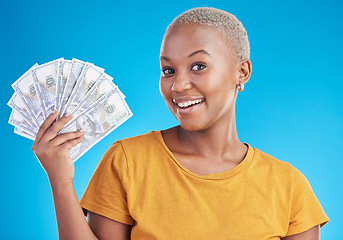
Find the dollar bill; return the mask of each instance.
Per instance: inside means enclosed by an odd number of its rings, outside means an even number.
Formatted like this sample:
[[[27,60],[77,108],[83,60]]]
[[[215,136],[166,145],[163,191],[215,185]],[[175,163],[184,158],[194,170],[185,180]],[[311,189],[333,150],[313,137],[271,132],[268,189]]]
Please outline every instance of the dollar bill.
[[[35,137],[36,133],[33,129],[30,123],[28,123],[26,119],[18,112],[16,110],[12,110],[10,117],[8,122],[12,125],[16,127],[19,127],[32,135],[34,135]]]
[[[72,58],[70,69],[68,76],[63,93],[62,98],[59,115],[59,117],[63,116],[62,112],[64,112],[65,104],[66,104],[75,85],[86,63],[80,60],[74,58],[73,60]]]
[[[55,60],[44,64],[32,69],[32,77],[33,77],[38,97],[41,103],[45,118],[51,114],[55,110],[56,94],[56,84],[59,62],[64,59],[62,58]]]
[[[14,129],[14,133],[18,134],[19,135],[34,141],[35,140],[35,136],[19,127],[15,127]]]
[[[100,78],[94,85],[87,93],[83,99],[76,107],[72,113],[72,119],[76,118],[79,114],[87,109],[95,102],[100,98],[105,95],[107,94],[111,91],[117,88],[119,92],[119,90],[116,85],[112,82],[113,78],[108,75],[105,72]]]
[[[11,98],[7,104],[9,106],[23,116],[32,127],[33,127],[34,131],[38,131],[38,127],[39,128],[33,117],[27,109],[24,103],[20,97],[19,95],[20,94],[14,93]]]
[[[65,105],[63,110],[61,114],[64,115],[67,113],[72,113],[76,107],[81,101],[87,93],[98,80],[99,80],[103,73],[103,70],[95,67],[94,65],[90,63],[86,63],[74,87],[66,104]]]
[[[76,118],[67,123],[67,125],[59,132],[62,133],[76,131],[82,129],[85,131],[82,142],[71,149],[70,156],[75,161],[91,148],[93,146],[102,139],[119,126],[130,117],[133,116],[129,108],[126,103],[117,89],[115,89],[110,92],[102,97],[97,101],[91,105],[88,109],[83,112]]]
[[[61,109],[62,99],[65,86],[66,86],[67,79],[70,69],[71,64],[71,60],[61,60],[59,65],[58,68],[58,72],[56,86],[56,108],[60,113]]]
[[[71,149],[70,155],[75,162],[79,158],[93,146],[133,115],[132,114],[124,99],[125,97],[116,85],[112,82],[113,78],[106,74],[103,69],[98,67],[91,63],[81,61],[76,59],[71,60],[65,60],[61,58],[42,65],[35,64],[15,82],[11,85],[15,91],[7,105],[13,108],[8,122],[14,126],[14,132],[34,141],[39,128],[48,115],[55,109],[59,110],[61,116],[65,113],[72,112],[73,117],[58,134],[74,131],[81,129],[85,130],[83,141],[79,144]]]
[[[31,114],[38,126],[40,126],[44,120],[45,119],[41,104],[37,94],[35,86],[34,81],[31,74],[32,69],[37,67],[39,65],[37,64],[36,64],[32,67],[26,72],[17,80],[12,84],[12,87],[15,91],[20,96],[26,107],[26,108]]]

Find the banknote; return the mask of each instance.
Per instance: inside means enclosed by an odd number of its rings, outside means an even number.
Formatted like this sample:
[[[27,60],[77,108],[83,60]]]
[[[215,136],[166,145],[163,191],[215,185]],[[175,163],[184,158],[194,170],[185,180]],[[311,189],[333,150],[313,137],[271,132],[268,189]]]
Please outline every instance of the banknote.
[[[19,135],[34,141],[35,140],[35,136],[32,134],[26,131],[19,127],[15,127],[14,129],[14,133],[18,134]]]
[[[45,119],[41,104],[37,94],[35,86],[34,81],[31,74],[32,69],[37,67],[39,65],[37,64],[36,64],[32,67],[26,72],[16,81],[12,84],[12,87],[15,91],[22,99],[26,107],[31,113],[37,124],[38,125],[40,126],[44,120]]]
[[[16,127],[19,127],[29,133],[35,136],[36,134],[33,129],[31,125],[20,113],[15,110],[12,110],[10,117],[8,121],[10,124]]]
[[[59,62],[64,59],[62,58],[44,64],[32,69],[32,76],[34,80],[35,85],[37,94],[42,106],[43,111],[45,118],[51,114],[55,109],[56,95],[56,84]]]
[[[59,114],[59,117],[63,116],[62,113],[63,111],[64,113],[65,104],[66,104],[75,85],[86,63],[80,60],[74,58],[71,62],[70,69],[63,93],[62,98]]]
[[[63,112],[62,110],[61,115],[65,115],[67,113],[72,113],[75,108],[81,101],[86,94],[92,87],[100,78],[103,73],[103,70],[101,69],[96,68],[93,64],[87,63],[86,63],[73,89],[67,102],[64,107]]]
[[[100,78],[94,85],[87,93],[83,99],[76,107],[73,111],[72,114],[72,119],[76,118],[79,114],[88,108],[101,97],[107,94],[111,91],[117,88],[119,92],[119,90],[116,85],[112,82],[113,78],[105,73],[100,77]]]
[[[67,113],[72,113],[72,118],[58,134],[84,129],[85,131],[82,142],[71,149],[70,155],[75,162],[94,145],[101,140],[116,128],[133,115],[126,103],[124,94],[120,91],[117,85],[112,82],[113,78],[104,72],[104,69],[94,65],[94,64],[76,59],[66,60],[63,57],[55,60],[41,65],[35,64],[16,81],[12,85],[14,93],[7,104],[12,110],[8,122],[14,126],[14,132],[19,135],[29,139],[34,140],[39,129],[44,121],[53,110],[59,110],[59,117]]]
[[[7,104],[9,106],[23,116],[31,126],[32,126],[33,130],[38,131],[38,126],[30,112],[28,111],[23,101],[17,93],[14,93],[11,98]]]
[[[59,65],[58,68],[58,72],[56,84],[56,109],[60,112],[61,110],[62,98],[64,90],[66,85],[67,79],[70,69],[71,64],[71,60],[61,60]]]
[[[118,90],[115,89],[110,92],[102,97],[97,101],[91,105],[88,109],[81,113],[77,118],[70,121],[60,132],[61,133],[76,131],[82,129],[85,131],[82,142],[71,149],[70,156],[75,161],[86,152],[93,146],[125,121],[132,116],[132,114],[129,108],[124,100],[121,96]]]

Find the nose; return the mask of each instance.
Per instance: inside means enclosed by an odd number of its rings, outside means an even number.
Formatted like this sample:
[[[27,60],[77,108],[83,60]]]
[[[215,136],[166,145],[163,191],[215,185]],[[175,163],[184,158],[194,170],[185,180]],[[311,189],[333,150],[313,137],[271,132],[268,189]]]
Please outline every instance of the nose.
[[[174,76],[174,80],[172,85],[171,90],[177,92],[181,92],[185,90],[188,90],[192,88],[192,85],[190,79],[190,75],[189,77],[186,71],[180,71]]]

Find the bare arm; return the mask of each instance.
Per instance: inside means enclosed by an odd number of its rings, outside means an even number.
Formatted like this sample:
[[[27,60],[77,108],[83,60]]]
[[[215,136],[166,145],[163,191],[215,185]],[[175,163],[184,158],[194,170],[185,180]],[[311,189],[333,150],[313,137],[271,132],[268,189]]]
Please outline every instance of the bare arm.
[[[83,132],[80,131],[56,135],[71,118],[71,116],[65,116],[54,122],[58,115],[56,111],[48,117],[42,125],[38,132],[34,143],[32,149],[43,167],[49,179],[50,185],[52,190],[58,227],[59,238],[76,240],[80,239],[85,240],[105,239],[126,240],[130,239],[130,234],[131,226],[120,223],[92,213],[89,214],[90,227],[85,218],[77,197],[73,184],[74,170],[74,165],[70,155],[70,149],[82,141]]]
[[[118,222],[97,214],[88,211],[87,216],[88,221],[89,225],[97,237],[102,240],[113,240],[111,239],[120,240],[129,240],[130,238],[131,230],[132,226],[128,225]]]
[[[304,232],[297,234],[289,236],[282,238],[282,240],[320,240],[320,229],[319,225],[316,226]]]
[[[85,218],[76,194],[72,183],[67,183],[59,185],[51,185],[55,207],[56,216],[58,227],[59,239],[82,239],[89,240],[98,239],[93,233],[90,228]]]

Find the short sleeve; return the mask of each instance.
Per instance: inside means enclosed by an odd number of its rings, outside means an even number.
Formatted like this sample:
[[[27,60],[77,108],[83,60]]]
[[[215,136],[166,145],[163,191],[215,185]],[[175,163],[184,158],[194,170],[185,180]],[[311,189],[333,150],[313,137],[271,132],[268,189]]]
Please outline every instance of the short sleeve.
[[[322,207],[314,193],[308,181],[304,175],[298,170],[294,168],[293,175],[293,190],[291,204],[291,211],[289,227],[286,236],[297,234],[305,231],[319,224],[321,227],[329,221],[329,219],[325,213]]]
[[[103,216],[122,223],[130,225],[134,225],[134,220],[130,215],[128,210],[127,197],[126,192],[129,180],[129,176],[126,157],[120,142],[118,141],[109,148],[100,161],[84,194],[80,202],[81,206],[85,212],[90,211]]]

